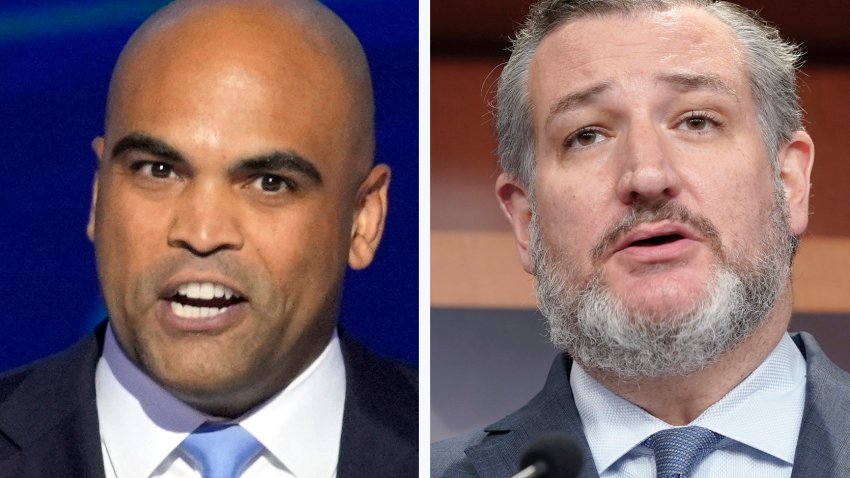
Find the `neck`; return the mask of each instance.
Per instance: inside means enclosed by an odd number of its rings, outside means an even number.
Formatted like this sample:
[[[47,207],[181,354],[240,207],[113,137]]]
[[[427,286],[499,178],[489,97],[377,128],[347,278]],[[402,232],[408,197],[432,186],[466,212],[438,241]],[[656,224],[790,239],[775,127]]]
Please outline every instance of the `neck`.
[[[731,350],[726,352],[713,364],[687,375],[666,376],[623,380],[615,374],[595,369],[586,369],[587,373],[608,389],[625,399],[639,406],[654,416],[674,426],[687,425],[724,396],[754,371],[767,357],[777,345],[786,331],[792,312],[790,286],[778,297],[774,306],[762,325],[750,336]]]

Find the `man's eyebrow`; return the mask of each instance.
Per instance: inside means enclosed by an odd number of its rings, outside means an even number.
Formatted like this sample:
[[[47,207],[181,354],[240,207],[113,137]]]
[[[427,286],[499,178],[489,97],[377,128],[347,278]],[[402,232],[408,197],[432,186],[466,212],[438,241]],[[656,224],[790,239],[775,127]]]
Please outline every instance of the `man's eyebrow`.
[[[668,84],[683,91],[710,90],[726,94],[734,97],[736,101],[740,101],[734,89],[732,88],[717,75],[708,74],[675,73],[671,74],[661,75],[657,77],[657,81]]]
[[[546,120],[546,125],[556,116],[565,113],[571,110],[576,109],[590,102],[596,97],[603,93],[611,87],[610,82],[602,82],[576,92],[571,93],[561,97],[550,109],[549,113]]]
[[[295,152],[287,151],[273,151],[271,152],[249,157],[239,161],[229,169],[231,173],[240,172],[251,172],[285,170],[290,170],[303,174],[316,184],[321,184],[323,180],[322,175],[312,163]],[[163,141],[147,134],[139,132],[134,132],[119,140],[112,149],[111,157],[116,158],[127,151],[136,150],[177,163],[187,162],[184,156],[177,150]]]
[[[318,185],[322,183],[323,179],[321,174],[313,163],[296,153],[291,151],[274,151],[272,152],[246,158],[239,161],[230,169],[231,174],[243,172],[261,172],[266,171],[289,170],[302,174]]]
[[[177,163],[187,162],[182,154],[174,148],[163,141],[147,134],[138,132],[134,132],[127,135],[117,142],[113,147],[111,153],[111,158],[116,158],[127,151],[136,150]]]

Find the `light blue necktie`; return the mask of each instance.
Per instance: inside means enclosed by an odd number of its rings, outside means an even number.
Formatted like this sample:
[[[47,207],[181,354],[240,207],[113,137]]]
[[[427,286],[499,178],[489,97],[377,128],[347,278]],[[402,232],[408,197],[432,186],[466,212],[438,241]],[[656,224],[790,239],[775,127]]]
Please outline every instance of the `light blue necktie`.
[[[655,457],[657,478],[686,478],[690,476],[691,469],[711,452],[722,438],[722,436],[710,430],[695,426],[673,428],[656,432],[643,443],[654,451]]]
[[[220,425],[205,423],[199,427],[182,442],[180,447],[201,469],[203,478],[237,478],[251,461],[263,449],[263,445],[245,429],[237,425]]]

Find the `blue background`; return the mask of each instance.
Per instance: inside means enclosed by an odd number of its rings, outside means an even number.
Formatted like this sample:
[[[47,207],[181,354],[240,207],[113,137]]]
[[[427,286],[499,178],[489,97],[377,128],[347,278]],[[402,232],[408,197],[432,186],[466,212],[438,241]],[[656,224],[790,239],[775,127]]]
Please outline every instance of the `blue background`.
[[[93,248],[85,234],[95,162],[89,142],[102,133],[104,108],[111,70],[123,44],[146,17],[168,1],[60,1],[36,2],[3,0],[0,9],[0,187],[0,370],[8,369],[65,348],[89,332],[105,316],[96,275]],[[370,61],[376,95],[377,121],[377,161],[389,164],[393,171],[387,229],[375,262],[365,270],[347,273],[341,318],[348,331],[381,354],[415,363],[418,355],[418,166],[418,7],[416,1],[370,0],[332,0],[324,2],[346,21],[363,44]]]

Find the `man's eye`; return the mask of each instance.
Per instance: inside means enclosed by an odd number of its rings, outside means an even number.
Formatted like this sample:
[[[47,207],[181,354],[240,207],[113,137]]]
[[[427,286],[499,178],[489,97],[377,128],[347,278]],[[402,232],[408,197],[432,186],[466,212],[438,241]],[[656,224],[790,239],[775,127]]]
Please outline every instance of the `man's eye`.
[[[698,133],[706,132],[711,129],[720,125],[720,121],[708,113],[704,112],[695,112],[690,113],[678,126],[677,128]]]
[[[708,122],[705,118],[699,117],[691,117],[686,120],[685,124],[688,129],[693,130],[704,130],[708,126]]]
[[[586,147],[602,141],[606,138],[604,136],[599,130],[593,129],[582,129],[572,135],[565,140],[564,144],[566,148]]]
[[[173,167],[170,164],[162,162],[141,162],[133,166],[134,170],[146,176],[159,179],[167,179],[175,174]]]
[[[272,193],[288,190],[294,190],[294,186],[292,182],[280,176],[271,174],[266,174],[256,178],[253,183],[254,186],[260,188],[263,192]]]

